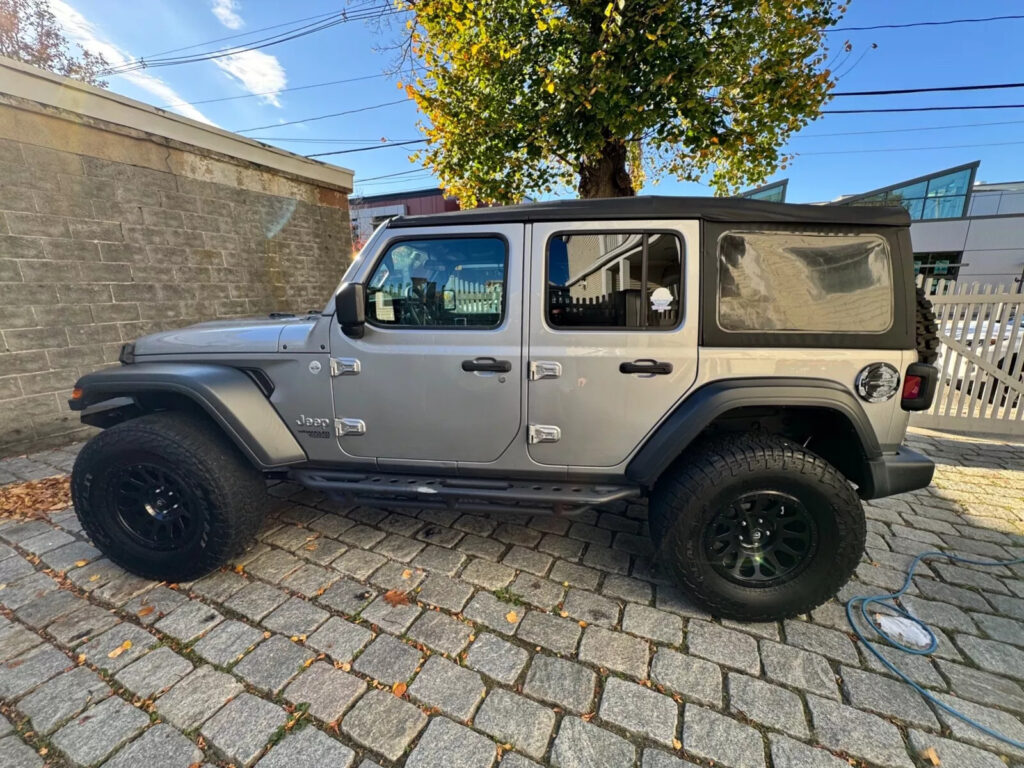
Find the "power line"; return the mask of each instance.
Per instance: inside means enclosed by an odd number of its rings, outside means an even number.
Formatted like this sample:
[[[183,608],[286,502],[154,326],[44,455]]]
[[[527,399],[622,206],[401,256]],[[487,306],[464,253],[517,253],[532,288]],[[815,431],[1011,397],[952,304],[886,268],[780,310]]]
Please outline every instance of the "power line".
[[[330,17],[326,20],[295,28],[285,33],[257,40],[244,45],[220,49],[196,55],[158,59],[139,59],[109,68],[100,74],[107,75],[116,75],[147,68],[163,67],[216,59],[261,49],[303,37],[338,25],[355,21],[379,18],[404,12],[385,5],[381,5],[355,14],[344,13]]]
[[[375,150],[390,147],[400,146],[423,143],[427,140],[424,139],[411,140],[396,142],[391,142],[370,146],[304,155],[308,158],[315,158],[336,155],[360,152]]]
[[[246,31],[185,46],[153,53],[141,58],[151,58],[201,47],[211,44],[253,35],[265,31],[313,20],[326,18],[340,13],[343,9],[338,9],[331,12],[305,17]]]
[[[419,169],[415,169],[373,177],[369,177],[365,179],[360,179],[355,183],[363,183],[376,180],[410,175],[420,173],[429,172],[429,170],[421,168]]]
[[[806,139],[858,135],[915,132],[991,126],[1021,124],[1024,120],[1014,120],[1012,121],[998,121],[936,126],[913,127],[909,128],[884,129],[823,133],[805,134],[795,135],[793,139],[801,138]]]
[[[194,101],[185,101],[164,105],[160,108],[169,108],[190,105],[196,105],[250,98],[266,95],[276,94],[322,87],[333,85],[343,84],[393,76],[387,73],[377,74],[324,82],[269,91],[248,93],[240,95],[206,99]]]
[[[950,20],[918,22],[899,24],[888,24],[868,26],[858,26],[836,27],[824,30],[827,33],[850,31],[865,31],[922,27],[942,26],[973,23],[982,23],[996,21],[1024,19],[1024,15],[1006,15],[990,17],[955,19]]]
[[[261,126],[242,129],[238,129],[234,132],[242,133],[286,126],[295,124],[311,122],[329,118],[358,113],[368,111],[412,101],[412,99],[406,98],[390,102],[334,113],[310,117],[303,119],[282,122]]]
[[[822,110],[821,114],[863,114],[886,113],[922,112],[941,111],[977,110],[986,109],[1015,109],[1024,108],[1024,104],[1002,104],[998,105],[971,105],[891,108],[857,109],[839,110]]]
[[[1002,83],[996,84],[949,86],[882,90],[837,92],[831,95],[837,97],[851,97],[896,95],[918,93],[971,91],[1017,88],[1024,88],[1024,83]]]
[[[277,137],[262,136],[257,139],[262,142],[273,141],[304,143],[345,144],[371,144],[374,142],[385,142],[390,140],[383,138],[345,139],[319,138]],[[413,141],[412,139],[393,139],[392,142],[400,142]]]
[[[796,156],[850,154],[873,153],[901,152],[951,149],[1017,145],[1024,144],[1024,141],[1012,141],[1008,142],[990,142],[974,144],[966,144],[935,146],[923,146],[899,148],[866,149],[852,150],[820,151],[808,152],[797,152]]]

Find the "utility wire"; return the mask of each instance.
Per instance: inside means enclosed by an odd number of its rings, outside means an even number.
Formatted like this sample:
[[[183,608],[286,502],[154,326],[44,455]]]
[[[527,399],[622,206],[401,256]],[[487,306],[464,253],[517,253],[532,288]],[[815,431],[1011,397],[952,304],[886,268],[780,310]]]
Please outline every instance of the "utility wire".
[[[1024,82],[1020,83],[1009,83],[974,85],[948,86],[882,90],[837,92],[830,95],[836,97],[853,97],[894,95],[918,93],[971,91],[1018,88],[1024,87]]]
[[[193,49],[216,43],[248,36],[261,32],[313,20],[322,19],[341,13],[343,9],[338,9],[333,11],[283,22],[277,24],[250,30],[181,47],[157,52],[141,58],[151,58]]]
[[[406,176],[419,173],[428,172],[430,170],[421,168],[419,169],[414,169],[406,171],[365,178],[357,180],[357,183],[365,183],[365,182],[396,177]]]
[[[235,130],[236,133],[242,133],[279,127],[296,124],[309,122],[368,111],[412,101],[412,99],[407,98],[389,102],[360,108],[295,120],[275,123],[267,125]]]
[[[863,135],[893,133],[922,132],[938,130],[1022,124],[1024,120],[982,122],[962,124],[886,129],[805,134],[799,134],[791,138],[795,139],[799,138],[803,139],[820,138],[842,136]]]
[[[322,21],[299,27],[282,34],[250,42],[244,45],[230,47],[190,56],[155,59],[137,59],[105,70],[100,74],[107,75],[122,74],[140,69],[169,66],[217,59],[245,52],[257,50],[300,38],[342,24],[362,20],[380,18],[404,12],[385,5],[381,5],[356,14],[343,13]]]
[[[1017,109],[1024,108],[1024,104],[1000,104],[996,105],[977,105],[943,106],[915,107],[892,108],[856,109],[822,110],[821,114],[865,114],[946,111],[993,109]]]
[[[362,81],[393,76],[384,72],[380,74],[370,75],[331,81],[262,92],[254,92],[240,95],[206,99],[194,101],[185,101],[162,105],[163,109],[190,105],[196,105],[250,98],[266,95],[283,93]]]
[[[864,31],[898,29],[903,29],[917,27],[925,27],[942,26],[973,23],[980,23],[996,21],[1024,19],[1024,15],[1005,15],[992,17],[976,18],[968,18],[937,21],[916,22],[899,24],[889,24],[866,26],[833,27],[825,30],[826,33],[853,31]]]
[[[377,145],[318,153],[304,155],[308,158],[314,158],[375,150],[390,147],[400,146],[423,143],[427,140],[423,139],[417,139],[404,141],[383,143]]]
[[[798,151],[794,154],[799,156],[820,155],[836,155],[872,153],[905,152],[931,150],[940,150],[966,148],[1005,146],[1024,144],[1024,141],[1011,141],[1007,142],[992,142],[937,146],[922,146],[898,148],[863,149],[852,150],[818,151],[806,152]]]

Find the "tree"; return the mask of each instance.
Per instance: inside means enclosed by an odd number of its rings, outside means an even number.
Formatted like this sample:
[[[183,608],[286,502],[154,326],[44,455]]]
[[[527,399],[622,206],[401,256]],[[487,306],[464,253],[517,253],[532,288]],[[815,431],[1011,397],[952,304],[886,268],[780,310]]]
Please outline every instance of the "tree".
[[[406,29],[413,76],[405,88],[426,116],[422,126],[430,146],[416,156],[437,172],[445,188],[467,203],[510,202],[572,184],[583,198],[633,195],[646,176],[672,175],[682,180],[708,179],[720,194],[763,180],[787,162],[779,151],[790,136],[818,115],[835,81],[827,67],[824,32],[846,10],[831,0],[400,0],[412,14]]]
[[[0,0],[0,56],[7,57],[100,87],[108,86],[99,74],[110,66],[102,55],[92,53],[79,46],[76,53],[50,8],[48,0]]]

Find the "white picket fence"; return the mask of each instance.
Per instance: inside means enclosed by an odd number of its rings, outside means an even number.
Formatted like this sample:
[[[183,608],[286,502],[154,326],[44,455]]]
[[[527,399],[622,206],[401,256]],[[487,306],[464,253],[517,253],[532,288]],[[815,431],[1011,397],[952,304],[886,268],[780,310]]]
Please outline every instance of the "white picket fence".
[[[923,286],[933,304],[937,319],[941,344],[938,363],[939,379],[933,403],[928,411],[912,414],[911,424],[924,427],[981,432],[1013,437],[1024,435],[1024,295],[991,286],[936,278],[919,278],[917,283]]]

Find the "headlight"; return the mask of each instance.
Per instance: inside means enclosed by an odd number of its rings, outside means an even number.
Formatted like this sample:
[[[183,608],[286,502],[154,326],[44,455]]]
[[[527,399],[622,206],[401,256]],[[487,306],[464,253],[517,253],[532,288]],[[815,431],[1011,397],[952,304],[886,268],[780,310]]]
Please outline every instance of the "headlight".
[[[867,402],[872,403],[884,402],[892,398],[899,390],[900,376],[898,370],[889,364],[880,362],[870,364],[861,370],[856,377],[855,384],[858,395]]]

